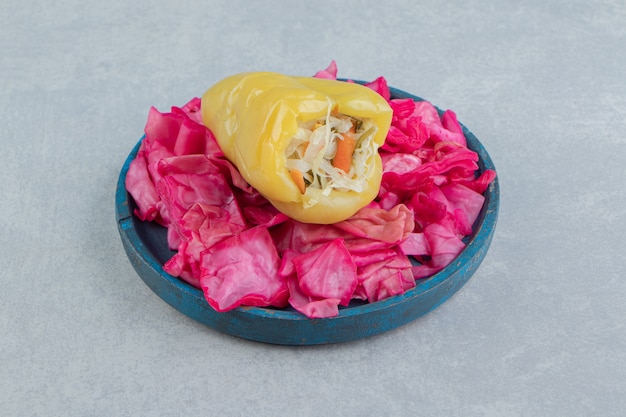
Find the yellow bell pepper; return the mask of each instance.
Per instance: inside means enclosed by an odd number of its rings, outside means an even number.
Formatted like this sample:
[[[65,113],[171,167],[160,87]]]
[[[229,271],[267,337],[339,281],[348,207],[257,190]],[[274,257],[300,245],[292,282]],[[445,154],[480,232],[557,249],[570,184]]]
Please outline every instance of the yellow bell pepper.
[[[244,178],[279,210],[292,218],[305,223],[331,224],[344,220],[372,201],[378,195],[382,174],[382,165],[378,150],[383,144],[391,123],[392,111],[385,99],[367,87],[354,83],[308,77],[294,77],[268,72],[235,74],[219,82],[206,91],[202,98],[201,108],[204,123],[214,134],[224,154],[238,169]],[[348,162],[340,163],[341,153]]]

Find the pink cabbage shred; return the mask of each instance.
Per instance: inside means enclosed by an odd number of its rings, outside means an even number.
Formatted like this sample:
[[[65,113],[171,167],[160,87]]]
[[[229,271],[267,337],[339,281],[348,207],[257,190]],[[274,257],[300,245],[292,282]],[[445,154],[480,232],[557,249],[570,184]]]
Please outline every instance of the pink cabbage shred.
[[[129,165],[125,186],[137,204],[135,214],[141,221],[154,221],[168,228],[168,246],[176,253],[163,267],[166,272],[202,290],[208,303],[219,313],[241,306],[290,307],[310,318],[324,318],[338,315],[340,306],[346,306],[354,299],[373,302],[403,293],[416,285],[416,280],[431,276],[446,267],[465,247],[462,238],[470,234],[484,202],[484,193],[497,174],[487,169],[478,176],[478,155],[467,148],[464,133],[453,112],[447,109],[441,117],[435,107],[427,101],[416,102],[411,99],[392,99],[385,79],[380,77],[366,85],[384,97],[393,109],[392,125],[380,154],[383,161],[383,180],[377,199],[347,220],[331,225],[300,224],[279,212],[241,177],[237,169],[223,155],[213,135],[202,123],[199,97],[166,113],[150,108],[143,140],[136,157]],[[337,68],[334,62],[314,76],[336,80]]]

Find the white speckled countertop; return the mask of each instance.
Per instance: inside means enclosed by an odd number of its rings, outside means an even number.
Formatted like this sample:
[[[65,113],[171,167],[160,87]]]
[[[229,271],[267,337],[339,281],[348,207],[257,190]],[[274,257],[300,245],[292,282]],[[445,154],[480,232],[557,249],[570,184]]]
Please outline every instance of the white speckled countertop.
[[[0,5],[0,231],[0,416],[415,416],[626,416],[626,151],[626,4],[622,1],[482,1],[296,2],[67,0],[56,2],[4,0]],[[341,76],[367,80],[383,74],[391,85],[451,109],[487,148],[498,170],[501,189],[501,211],[494,241],[484,262],[468,284],[437,310],[395,331],[351,343],[313,347],[281,347],[252,342],[225,335],[198,324],[167,305],[140,280],[125,255],[116,226],[114,206],[115,184],[124,160],[141,135],[150,105],[162,110],[182,104],[222,78],[235,72],[265,70],[308,76],[335,59]]]

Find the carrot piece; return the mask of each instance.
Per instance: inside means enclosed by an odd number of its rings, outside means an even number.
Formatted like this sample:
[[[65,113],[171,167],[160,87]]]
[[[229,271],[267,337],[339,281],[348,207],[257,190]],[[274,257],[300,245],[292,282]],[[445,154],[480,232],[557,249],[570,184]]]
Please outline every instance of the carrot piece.
[[[333,166],[344,171],[345,173],[349,172],[353,157],[353,154],[356,146],[355,131],[354,125],[350,130],[343,134],[343,140],[337,140],[337,150],[335,156],[333,160]]]
[[[306,149],[307,150],[310,143],[311,142],[306,142],[302,145],[302,153],[303,155],[306,153]]]
[[[289,171],[289,172],[292,178],[302,194],[304,194],[306,190],[306,186],[305,184],[303,175],[301,171],[297,169],[293,169]]]

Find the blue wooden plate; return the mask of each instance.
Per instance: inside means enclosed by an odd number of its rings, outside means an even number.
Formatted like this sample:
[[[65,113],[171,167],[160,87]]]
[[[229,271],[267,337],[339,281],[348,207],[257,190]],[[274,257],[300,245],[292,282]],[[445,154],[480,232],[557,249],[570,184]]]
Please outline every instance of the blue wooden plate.
[[[135,203],[125,188],[125,180],[130,162],[136,157],[141,139],[127,158],[119,177],[116,193],[116,213],[119,233],[128,258],[142,280],[163,300],[182,313],[218,331],[251,340],[274,344],[291,345],[312,345],[345,342],[380,334],[410,322],[434,309],[447,300],[467,282],[477,269],[486,255],[494,233],[499,209],[499,185],[497,177],[486,190],[484,206],[474,225],[474,233],[465,240],[467,245],[455,260],[443,270],[433,276],[417,281],[417,286],[403,294],[372,303],[354,302],[342,309],[337,317],[321,319],[310,319],[291,309],[282,309],[251,307],[240,307],[225,313],[218,313],[209,306],[201,290],[163,271],[163,265],[174,253],[168,248],[165,228],[153,222],[143,222],[134,216]],[[479,170],[496,169],[486,150],[479,141],[466,127],[462,125],[469,148],[479,154]],[[419,101],[423,99],[391,87],[392,98],[411,98]]]

